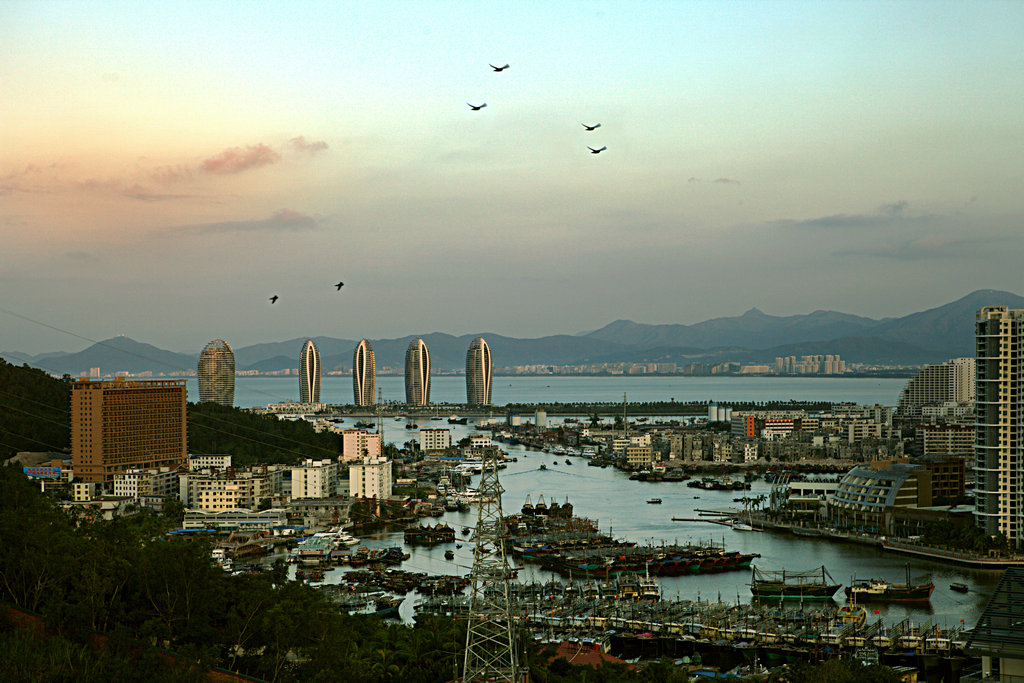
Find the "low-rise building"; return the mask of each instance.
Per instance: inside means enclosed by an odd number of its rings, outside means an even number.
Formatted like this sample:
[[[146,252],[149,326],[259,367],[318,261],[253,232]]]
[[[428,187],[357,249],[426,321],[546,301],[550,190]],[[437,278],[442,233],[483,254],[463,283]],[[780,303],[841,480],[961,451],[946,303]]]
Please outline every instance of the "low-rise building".
[[[839,485],[829,501],[829,515],[836,525],[870,533],[893,534],[895,508],[924,508],[932,506],[931,472],[924,466],[905,462],[875,461],[868,465],[855,467],[841,479]]]
[[[368,457],[375,458],[381,456],[381,438],[379,434],[369,432],[363,429],[347,429],[342,431],[342,451],[341,458],[343,462],[354,462]]]
[[[373,498],[382,499],[389,498],[392,494],[393,485],[392,472],[392,462],[384,458],[368,458],[362,462],[351,465],[349,470],[350,494],[352,498]]]
[[[301,466],[293,467],[291,471],[292,481],[291,496],[293,500],[304,498],[327,498],[339,494],[339,466],[336,461],[327,459],[321,460],[306,459]]]
[[[250,530],[257,531],[268,531],[286,526],[288,522],[285,509],[271,509],[260,511],[237,509],[217,510],[217,511],[186,509],[183,524],[184,529]]]
[[[650,469],[652,462],[653,454],[651,446],[635,445],[630,445],[625,448],[626,459],[629,466],[634,469]]]
[[[424,428],[419,430],[420,449],[424,451],[429,451],[444,450],[451,447],[451,433],[449,429],[445,428]]]
[[[232,456],[228,454],[188,454],[188,467],[189,471],[198,471],[210,469],[229,469],[232,465]]]

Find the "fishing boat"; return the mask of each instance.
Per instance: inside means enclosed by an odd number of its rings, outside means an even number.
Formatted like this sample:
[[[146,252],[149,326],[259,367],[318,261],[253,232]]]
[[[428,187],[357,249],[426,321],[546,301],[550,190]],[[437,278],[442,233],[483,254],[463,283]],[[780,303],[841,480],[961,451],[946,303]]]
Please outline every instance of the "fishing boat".
[[[969,587],[963,583],[955,582],[950,584],[950,589],[957,592],[966,593],[969,591]]]
[[[777,600],[781,599],[828,600],[841,588],[841,584],[836,583],[823,565],[818,569],[807,571],[764,571],[754,566],[752,573],[752,581],[750,588],[755,598],[773,599]]]
[[[662,503],[662,499],[658,498],[653,498],[648,500],[647,501],[648,504],[660,504]]]
[[[883,579],[858,580],[854,578],[852,585],[845,589],[845,593],[848,599],[855,599],[861,602],[891,602],[914,603],[927,603],[935,587],[933,582],[918,584],[911,584],[909,564],[907,570],[906,582],[902,583],[889,582]]]

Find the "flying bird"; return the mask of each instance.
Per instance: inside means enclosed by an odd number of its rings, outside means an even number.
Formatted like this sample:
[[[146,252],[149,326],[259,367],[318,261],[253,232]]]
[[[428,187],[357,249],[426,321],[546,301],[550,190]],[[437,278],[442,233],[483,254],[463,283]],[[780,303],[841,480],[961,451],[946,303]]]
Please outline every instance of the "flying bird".
[[[467,102],[467,104],[471,109],[473,111],[477,111],[487,106],[486,102],[481,104],[482,105],[474,105]]]
[[[509,68],[509,64],[505,64],[504,66],[499,67],[492,64],[489,64],[494,71],[495,72],[500,72],[508,68]]]
[[[587,124],[580,124],[588,131],[592,131],[600,127],[601,127],[601,123],[596,124],[592,126],[588,126]]]
[[[596,149],[588,146],[592,154],[598,154],[603,151],[607,149],[606,145],[601,147],[601,148]]]
[[[340,282],[335,285],[337,291],[340,291],[344,284],[343,282]]]
[[[270,303],[273,304],[279,299],[279,296],[275,294],[269,298]]]

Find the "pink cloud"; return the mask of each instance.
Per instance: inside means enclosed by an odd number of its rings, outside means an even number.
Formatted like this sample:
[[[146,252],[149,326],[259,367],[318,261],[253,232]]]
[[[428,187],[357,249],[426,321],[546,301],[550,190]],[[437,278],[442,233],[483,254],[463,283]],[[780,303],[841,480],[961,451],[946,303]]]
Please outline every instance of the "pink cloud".
[[[251,145],[244,148],[236,147],[226,149],[221,153],[202,162],[201,169],[207,172],[217,174],[232,174],[275,163],[280,159],[280,154],[262,143],[255,145]]]
[[[328,144],[324,141],[309,141],[303,136],[298,136],[289,141],[290,146],[297,151],[313,154],[328,149]]]

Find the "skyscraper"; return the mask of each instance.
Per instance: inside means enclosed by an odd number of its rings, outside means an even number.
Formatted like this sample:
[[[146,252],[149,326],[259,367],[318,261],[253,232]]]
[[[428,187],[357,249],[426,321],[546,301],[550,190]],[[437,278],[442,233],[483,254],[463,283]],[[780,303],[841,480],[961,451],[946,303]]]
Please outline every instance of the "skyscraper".
[[[232,348],[228,343],[221,339],[215,339],[206,345],[199,356],[197,371],[197,376],[200,402],[214,402],[222,405],[233,406],[234,401],[235,375],[235,361]]]
[[[76,478],[88,482],[111,483],[115,474],[138,468],[176,467],[185,463],[187,455],[186,410],[185,380],[127,380],[118,376],[114,381],[91,381],[84,378],[73,383],[71,394],[71,433],[72,463]]]
[[[367,339],[362,339],[354,351],[352,364],[353,378],[354,404],[358,406],[370,406],[375,404],[375,361],[373,347]]]
[[[300,403],[320,403],[321,372],[321,363],[319,351],[311,339],[307,339],[302,348],[299,360],[300,390]]]
[[[901,393],[898,404],[898,411],[901,415],[920,416],[922,406],[951,402],[960,403],[971,403],[975,397],[975,358],[958,358],[939,364],[924,365],[914,377],[909,380]]]
[[[492,379],[492,360],[489,346],[482,337],[477,337],[472,342],[467,352],[466,359],[466,377],[467,405],[489,405],[491,401]]]
[[[406,352],[405,373],[406,403],[410,405],[428,405],[430,401],[430,356],[425,342],[420,338],[416,338],[410,344]]]
[[[1005,306],[981,307],[976,317],[975,521],[988,535],[1003,533],[1012,548],[1020,548],[1024,537],[1024,435],[1020,426],[1024,417],[1024,396],[1020,393],[1024,375],[1024,309],[1010,309]]]

